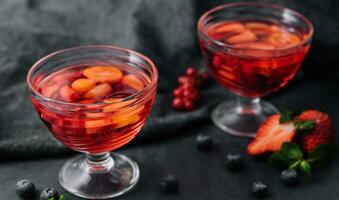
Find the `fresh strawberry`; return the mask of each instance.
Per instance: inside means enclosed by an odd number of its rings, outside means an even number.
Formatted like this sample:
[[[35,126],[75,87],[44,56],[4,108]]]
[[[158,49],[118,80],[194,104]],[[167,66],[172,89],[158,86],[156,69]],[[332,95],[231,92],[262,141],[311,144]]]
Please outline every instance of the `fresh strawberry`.
[[[280,150],[281,146],[284,142],[291,142],[294,137],[296,133],[296,129],[293,123],[294,122],[280,123],[280,119],[281,115],[280,114],[276,114],[269,117],[260,127],[256,135],[256,138],[248,145],[247,150],[248,154],[253,155],[259,155],[264,153],[275,152]]]
[[[311,121],[315,122],[313,128],[306,133],[304,134],[298,134],[298,136],[297,141],[306,154],[311,152],[317,147],[322,144],[331,143],[333,143],[335,138],[335,134],[334,127],[332,123],[332,121],[329,115],[323,112],[315,110],[307,110],[305,111],[304,111],[298,116],[296,118],[297,121]]]

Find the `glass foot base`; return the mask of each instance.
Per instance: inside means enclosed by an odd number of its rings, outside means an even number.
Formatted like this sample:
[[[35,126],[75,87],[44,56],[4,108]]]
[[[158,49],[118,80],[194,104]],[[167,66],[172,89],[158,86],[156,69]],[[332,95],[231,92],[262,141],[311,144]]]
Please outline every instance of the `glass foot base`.
[[[232,135],[247,137],[254,137],[257,130],[264,120],[271,115],[279,112],[273,105],[267,102],[256,99],[251,100],[246,102],[242,102],[240,98],[238,101],[228,101],[224,102],[216,107],[212,112],[212,119],[215,125],[226,132]]]
[[[110,154],[106,153],[107,154],[96,155],[78,156],[66,162],[59,173],[59,181],[64,189],[77,196],[88,199],[106,199],[122,195],[132,189],[138,181],[139,177],[139,168],[137,164],[126,156],[114,153]]]

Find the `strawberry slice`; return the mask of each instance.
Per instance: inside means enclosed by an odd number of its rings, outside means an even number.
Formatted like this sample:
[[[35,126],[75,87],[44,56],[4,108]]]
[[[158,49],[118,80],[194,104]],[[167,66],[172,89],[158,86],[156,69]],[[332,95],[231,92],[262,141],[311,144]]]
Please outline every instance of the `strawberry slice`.
[[[275,49],[275,46],[265,42],[251,42],[249,43],[244,43],[235,45],[236,47],[240,47],[249,49],[262,50],[271,50]]]
[[[63,71],[58,73],[57,75],[53,76],[53,77],[50,82],[57,83],[61,81],[61,82],[68,81],[66,82],[71,82],[76,79],[82,75],[82,72],[80,71],[70,70],[72,71]]]
[[[144,89],[144,83],[136,76],[132,74],[128,74],[130,75],[125,75],[122,80],[122,83],[127,85],[138,91],[142,91],[140,90]]]
[[[249,31],[245,31],[241,33],[233,36],[227,39],[227,42],[231,44],[237,44],[249,42],[253,42],[257,40],[257,38],[255,34],[253,32]]]
[[[57,85],[53,85],[51,86],[43,87],[41,90],[42,95],[48,98],[53,98],[53,96],[57,93],[60,88],[61,87]]]
[[[211,29],[210,28],[209,34],[224,33],[230,32],[235,33],[240,33],[246,30],[242,24],[238,23],[220,23],[222,24],[217,24],[216,26]]]
[[[275,152],[280,150],[281,146],[284,142],[291,142],[294,137],[296,133],[296,129],[292,121],[291,122],[280,124],[280,114],[276,114],[269,117],[260,127],[257,132],[255,139],[248,145],[247,150],[248,154],[253,155],[258,155],[271,152]]]
[[[278,48],[282,48],[293,45],[297,44],[300,42],[300,38],[294,34],[293,33],[285,32],[276,32],[278,33],[274,33],[266,40],[268,40],[267,42],[274,46]]]
[[[84,94],[83,97],[86,99],[91,99],[100,100],[108,95],[113,91],[112,87],[108,84],[107,83],[103,83],[101,84],[100,84],[95,87]]]
[[[267,24],[263,23],[253,22],[249,22],[244,24],[245,28],[251,31],[257,35],[257,36],[261,36],[262,37],[267,36],[270,32],[270,30],[271,26]]]
[[[80,99],[80,97],[72,88],[67,85],[63,86],[59,91],[59,95],[62,100],[62,101],[67,102],[72,102],[76,101]]]

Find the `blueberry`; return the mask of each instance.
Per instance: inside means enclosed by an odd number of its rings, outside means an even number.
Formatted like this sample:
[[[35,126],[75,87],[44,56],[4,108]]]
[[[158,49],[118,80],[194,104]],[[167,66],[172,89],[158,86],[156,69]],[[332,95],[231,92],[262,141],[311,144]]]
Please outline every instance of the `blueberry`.
[[[166,176],[160,184],[160,188],[163,193],[167,193],[172,194],[176,193],[178,190],[178,181],[176,177],[174,175],[170,174]]]
[[[43,190],[40,195],[40,200],[48,200],[52,198],[55,200],[58,200],[59,199],[59,195],[57,191],[55,189],[51,188],[47,188]]]
[[[24,198],[33,197],[35,193],[35,187],[33,183],[28,180],[21,180],[16,183],[16,192],[20,197]]]
[[[238,171],[242,169],[244,164],[244,160],[242,159],[241,155],[237,154],[228,154],[227,157],[225,164],[226,168],[231,171]]]
[[[290,187],[296,186],[299,182],[299,176],[297,172],[295,170],[291,169],[287,169],[281,172],[281,179],[283,184]]]
[[[197,141],[197,148],[202,151],[210,151],[213,147],[213,141],[211,137],[206,135],[201,134],[199,135],[198,135],[196,139]]]
[[[253,183],[252,182],[251,191],[253,195],[254,196],[260,198],[267,196],[268,191],[267,186],[263,183],[259,181],[257,181]]]

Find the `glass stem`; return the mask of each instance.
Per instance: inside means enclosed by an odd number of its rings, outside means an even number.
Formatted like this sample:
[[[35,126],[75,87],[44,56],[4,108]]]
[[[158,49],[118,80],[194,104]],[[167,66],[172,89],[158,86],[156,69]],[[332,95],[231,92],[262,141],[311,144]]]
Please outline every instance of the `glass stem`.
[[[95,154],[87,154],[85,161],[88,166],[90,171],[98,173],[103,172],[103,173],[108,171],[114,167],[114,161],[109,152],[105,152],[107,153]]]
[[[251,98],[241,97],[237,97],[237,107],[236,109],[239,114],[254,114],[260,112],[261,108],[260,99],[258,98]]]

